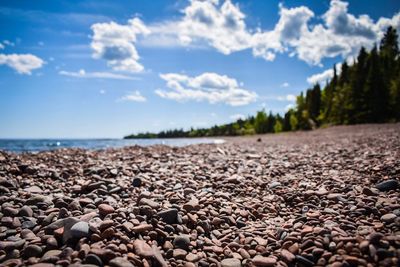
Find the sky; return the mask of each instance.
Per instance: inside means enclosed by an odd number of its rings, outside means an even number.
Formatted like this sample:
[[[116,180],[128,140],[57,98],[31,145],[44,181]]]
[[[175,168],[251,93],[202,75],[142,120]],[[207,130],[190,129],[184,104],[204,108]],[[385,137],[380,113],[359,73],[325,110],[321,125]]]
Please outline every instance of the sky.
[[[334,64],[347,60],[351,65],[361,46],[369,49],[380,40],[390,24],[400,31],[400,0],[364,1],[266,1],[212,0],[94,1],[54,1],[50,0],[32,1],[13,1],[3,0],[0,4],[0,138],[119,138],[131,133],[166,130],[174,128],[207,127],[228,122],[251,115],[262,109],[282,114],[294,105],[296,96],[317,82],[323,84],[332,77]]]

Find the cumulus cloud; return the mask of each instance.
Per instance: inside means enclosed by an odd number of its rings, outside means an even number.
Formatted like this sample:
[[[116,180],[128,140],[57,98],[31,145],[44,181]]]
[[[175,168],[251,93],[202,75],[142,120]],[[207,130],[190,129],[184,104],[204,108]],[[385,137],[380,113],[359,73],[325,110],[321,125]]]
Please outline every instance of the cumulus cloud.
[[[132,77],[125,75],[107,72],[87,72],[83,69],[82,69],[77,72],[65,71],[63,70],[58,72],[61,75],[77,78],[95,78],[110,79],[129,80],[134,80],[138,79],[136,77]]]
[[[214,73],[210,73],[206,72],[198,76],[190,77],[186,75],[174,73],[162,74],[159,76],[166,81],[166,86],[171,90],[163,90],[159,89],[154,92],[158,95],[163,98],[169,99],[181,102],[188,101],[206,101],[212,104],[219,103],[224,103],[228,105],[235,106],[245,105],[255,101],[257,98],[257,93],[242,88],[236,80],[225,75],[221,75]]]
[[[348,3],[340,0],[332,0],[328,9],[321,17],[323,22],[311,26],[310,20],[316,16],[312,10],[305,6],[290,8],[279,5],[279,20],[272,29],[248,29],[245,20],[246,16],[240,9],[238,5],[229,0],[224,1],[208,0],[192,0],[182,11],[182,17],[175,20],[158,23],[147,26],[152,31],[147,42],[145,37],[142,44],[154,46],[190,46],[194,47],[203,46],[211,47],[224,54],[228,54],[246,49],[251,49],[254,56],[270,61],[274,60],[278,53],[287,53],[313,65],[320,65],[322,59],[340,56],[344,58],[355,55],[362,45],[369,48],[380,39],[388,26],[392,25],[400,31],[400,12],[391,18],[381,18],[375,22],[367,15],[356,16],[348,12]]]
[[[141,102],[145,102],[148,100],[143,96],[142,96],[140,92],[136,90],[137,91],[135,91],[124,96],[119,99],[119,101],[126,101]]]
[[[127,24],[123,25],[114,22],[93,24],[91,27],[93,34],[91,43],[91,47],[93,51],[93,57],[97,59],[103,59],[107,61],[107,64],[115,70],[133,72],[141,72],[145,68],[138,62],[140,58],[136,48],[137,36],[140,35],[145,35],[149,33],[148,29],[139,18],[134,18],[129,20]]]
[[[34,55],[30,54],[0,54],[0,65],[5,65],[15,70],[20,74],[26,74],[30,75],[31,74],[33,70],[41,68],[45,63],[42,59]]]
[[[331,68],[319,73],[315,74],[307,78],[307,81],[308,83],[313,85],[319,83],[319,84],[323,84],[330,80],[334,75],[334,72],[332,68]],[[341,64],[337,64],[336,67],[337,74],[340,74],[341,70]]]
[[[5,48],[5,46],[4,45],[0,43],[0,50]]]

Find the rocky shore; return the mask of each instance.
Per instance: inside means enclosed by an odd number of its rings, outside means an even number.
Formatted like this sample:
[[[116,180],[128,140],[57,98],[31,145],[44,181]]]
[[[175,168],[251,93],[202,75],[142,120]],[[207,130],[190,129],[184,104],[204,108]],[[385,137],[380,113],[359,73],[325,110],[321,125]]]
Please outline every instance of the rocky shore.
[[[226,143],[217,145],[196,145],[180,148],[162,146],[138,147],[92,151],[77,149],[63,149],[49,152],[18,154],[0,152],[0,266],[111,266],[115,267],[144,266],[216,266],[229,267],[254,266],[398,266],[400,254],[400,124],[339,127],[335,127],[304,133],[294,133],[238,138],[228,138]]]

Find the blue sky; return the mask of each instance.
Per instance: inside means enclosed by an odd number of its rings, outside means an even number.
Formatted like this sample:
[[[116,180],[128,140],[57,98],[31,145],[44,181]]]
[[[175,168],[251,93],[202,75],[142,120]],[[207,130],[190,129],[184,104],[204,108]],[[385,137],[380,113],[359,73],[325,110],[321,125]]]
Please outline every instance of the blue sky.
[[[247,116],[263,108],[282,113],[294,103],[294,96],[317,82],[323,83],[332,76],[332,64],[345,60],[351,61],[361,46],[369,48],[381,38],[385,29],[390,25],[400,29],[400,2],[396,0],[374,1],[226,1],[220,0],[196,1],[50,1],[1,1],[0,9],[0,138],[65,138],[120,137],[130,133],[142,131],[156,131],[173,128],[203,127],[229,122],[240,116]]]

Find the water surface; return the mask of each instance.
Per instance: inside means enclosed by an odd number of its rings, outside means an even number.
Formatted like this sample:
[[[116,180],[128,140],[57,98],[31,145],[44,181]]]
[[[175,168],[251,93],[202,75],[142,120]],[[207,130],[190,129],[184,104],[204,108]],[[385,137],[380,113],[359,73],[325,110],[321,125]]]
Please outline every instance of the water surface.
[[[97,149],[115,148],[135,145],[146,146],[161,144],[171,146],[185,146],[195,144],[212,144],[225,142],[221,139],[205,138],[174,138],[172,139],[0,139],[0,150],[16,152],[36,152],[64,148],[72,148]]]

